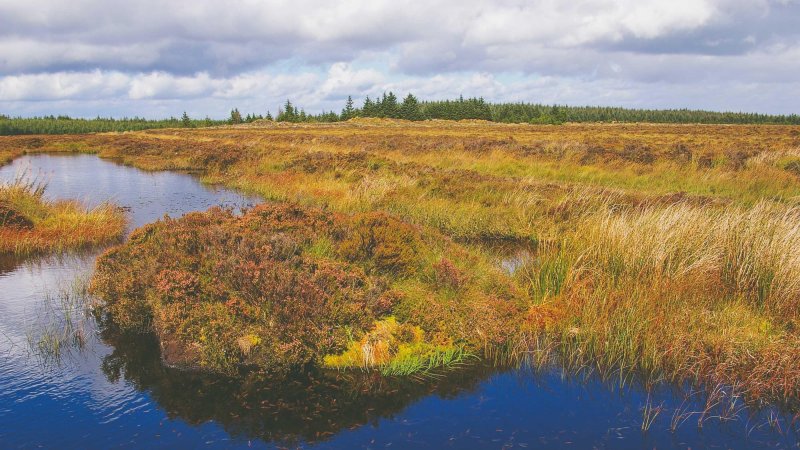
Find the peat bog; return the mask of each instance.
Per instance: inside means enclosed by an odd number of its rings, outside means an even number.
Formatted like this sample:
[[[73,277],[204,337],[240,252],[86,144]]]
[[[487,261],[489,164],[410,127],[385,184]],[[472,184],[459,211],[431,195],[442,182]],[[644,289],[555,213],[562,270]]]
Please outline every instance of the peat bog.
[[[467,123],[360,120],[339,124],[293,125],[256,122],[249,126],[74,136],[9,137],[0,139],[0,159],[11,160],[33,152],[92,153],[138,169],[101,162],[94,156],[26,156],[22,158],[67,172],[96,162],[109,172],[139,180],[177,176],[200,199],[140,214],[136,195],[159,195],[144,184],[128,198],[95,198],[131,208],[133,233],[124,242],[103,252],[92,271],[95,250],[78,263],[45,261],[46,270],[91,273],[98,355],[83,358],[84,371],[103,375],[105,382],[181,421],[180,432],[284,444],[365,445],[363,439],[411,443],[416,432],[422,446],[437,447],[453,437],[466,446],[492,442],[491,431],[475,422],[480,435],[474,442],[465,432],[473,418],[450,423],[427,408],[466,410],[501,429],[492,418],[521,425],[500,411],[526,398],[573,416],[571,442],[610,447],[617,438],[631,445],[787,445],[793,442],[800,387],[798,316],[800,301],[800,179],[793,169],[800,157],[800,132],[793,126],[591,125],[543,126]],[[220,184],[260,197],[264,204],[216,208],[217,196],[189,176],[137,170],[191,172],[207,183]],[[561,447],[557,422],[546,421],[513,434],[493,431],[503,441]],[[81,199],[102,190],[89,185],[70,193],[69,181],[59,196]],[[9,262],[2,283],[38,269]],[[535,422],[549,412],[533,404],[520,418]],[[606,411],[589,416],[577,410],[599,408],[591,398],[605,398]],[[419,421],[403,439],[395,430],[412,417]],[[23,314],[2,327],[11,342]],[[19,349],[9,349],[9,363],[22,364]],[[472,402],[491,393],[488,409]],[[46,192],[58,189],[54,174]]]

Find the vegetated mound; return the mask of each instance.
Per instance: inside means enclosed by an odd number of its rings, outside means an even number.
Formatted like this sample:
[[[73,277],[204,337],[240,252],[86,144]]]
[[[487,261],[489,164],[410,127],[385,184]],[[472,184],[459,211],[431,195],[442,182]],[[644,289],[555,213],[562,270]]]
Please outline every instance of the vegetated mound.
[[[75,201],[52,201],[44,198],[45,186],[34,181],[30,182],[20,179],[10,183],[0,185],[0,255],[27,256],[49,252],[58,252],[99,245],[121,237],[125,230],[125,214],[118,208],[108,204],[89,209]]]
[[[29,230],[33,228],[33,221],[26,217],[20,212],[17,210],[8,202],[0,200],[0,227],[4,227]]]
[[[377,369],[387,374],[406,374],[454,364],[469,354],[501,351],[517,333],[525,302],[506,275],[477,254],[473,254],[433,230],[411,225],[385,213],[341,214],[289,204],[263,204],[239,216],[219,208],[174,219],[167,218],[136,230],[127,243],[112,249],[99,258],[91,290],[105,301],[104,310],[109,320],[124,331],[154,332],[161,342],[162,357],[168,364],[230,373],[245,366],[280,372],[310,364],[341,368],[360,367]]]

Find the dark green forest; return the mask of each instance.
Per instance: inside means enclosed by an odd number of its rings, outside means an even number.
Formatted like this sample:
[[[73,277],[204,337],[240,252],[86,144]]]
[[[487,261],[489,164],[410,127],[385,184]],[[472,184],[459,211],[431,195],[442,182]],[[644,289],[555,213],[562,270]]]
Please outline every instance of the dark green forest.
[[[454,100],[420,101],[410,93],[401,100],[391,91],[377,98],[367,97],[360,108],[355,107],[352,98],[348,98],[340,114],[325,112],[318,115],[307,114],[287,100],[275,120],[293,122],[330,122],[358,117],[387,118],[403,119],[412,121],[436,119],[447,120],[483,120],[506,123],[560,124],[567,122],[616,122],[734,124],[800,124],[800,115],[772,115],[737,112],[719,112],[683,109],[661,110],[635,109],[616,107],[549,105],[530,103],[490,103],[481,98],[461,98]]]
[[[150,120],[142,118],[122,118],[118,119],[97,117],[92,119],[74,118],[67,116],[46,116],[22,118],[0,115],[0,135],[51,134],[77,134],[97,132],[111,132],[134,131],[149,129],[185,127],[204,127],[224,124],[229,121],[212,120],[208,118],[200,120],[192,119],[185,114],[180,118],[172,118],[157,120]]]
[[[66,116],[48,116],[24,118],[0,115],[0,135],[41,134],[72,134],[96,132],[114,132],[177,127],[192,128],[231,124],[249,123],[258,120],[272,120],[284,122],[336,122],[358,117],[402,119],[414,121],[437,119],[444,120],[482,120],[505,123],[556,124],[570,122],[678,123],[689,124],[800,124],[800,115],[773,115],[739,112],[720,112],[684,109],[635,109],[616,107],[549,105],[533,103],[490,103],[481,98],[461,98],[453,100],[421,101],[410,93],[401,99],[391,91],[375,98],[366,97],[361,106],[357,107],[350,96],[340,112],[326,111],[313,115],[287,100],[280,108],[274,118],[269,111],[264,115],[251,113],[244,116],[235,107],[227,120],[197,119],[191,118],[184,112],[181,118],[150,120],[136,117],[119,119],[98,117],[93,119],[73,118]]]

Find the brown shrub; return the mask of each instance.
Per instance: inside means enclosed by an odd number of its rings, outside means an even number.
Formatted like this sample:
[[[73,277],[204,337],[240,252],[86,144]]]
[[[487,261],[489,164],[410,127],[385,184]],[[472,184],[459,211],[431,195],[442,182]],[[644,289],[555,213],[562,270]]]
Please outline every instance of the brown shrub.
[[[499,296],[510,289],[500,286],[506,278],[473,283],[445,257],[429,268],[419,252],[431,253],[425,242],[444,246],[445,255],[476,258],[440,236],[380,212],[350,216],[330,214],[323,210],[284,204],[263,204],[238,217],[230,211],[214,208],[204,213],[189,214],[179,219],[168,218],[135,231],[129,242],[107,252],[99,258],[91,289],[106,302],[104,308],[108,318],[125,331],[154,332],[162,343],[163,357],[169,364],[231,372],[248,365],[279,372],[320,362],[323,356],[343,351],[352,338],[362,336],[380,319],[395,314],[405,322],[419,327],[436,342],[454,342],[476,349],[505,342],[514,330],[518,302]],[[331,243],[334,251],[322,257],[308,251],[321,239]],[[419,308],[415,302],[430,295],[434,308]],[[442,289],[442,285],[458,290],[463,300]]]
[[[466,281],[466,275],[460,270],[447,258],[442,258],[439,262],[434,264],[433,266],[436,282],[439,287],[457,290],[461,289],[464,285]]]
[[[156,290],[165,301],[176,302],[193,302],[197,300],[196,296],[199,288],[199,280],[195,274],[184,270],[176,270],[166,269],[159,272],[156,276]]]
[[[654,163],[656,158],[651,148],[648,146],[640,144],[626,144],[620,154],[620,157],[624,160],[640,164],[649,165]]]
[[[355,216],[348,235],[340,244],[339,249],[344,258],[353,262],[366,262],[371,268],[383,273],[399,276],[406,276],[413,275],[417,270],[419,264],[417,248],[421,245],[418,228],[384,213],[366,213]]]

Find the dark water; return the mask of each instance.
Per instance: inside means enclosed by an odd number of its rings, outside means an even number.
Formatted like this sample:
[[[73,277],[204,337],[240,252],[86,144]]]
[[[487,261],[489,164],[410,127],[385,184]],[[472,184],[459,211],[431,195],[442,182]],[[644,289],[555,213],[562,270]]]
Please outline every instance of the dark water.
[[[698,428],[699,415],[690,415],[675,432],[669,431],[674,411],[692,412],[702,410],[701,399],[688,400],[665,386],[649,394],[636,386],[618,390],[592,376],[579,381],[561,377],[557,371],[533,374],[525,370],[498,371],[478,366],[444,377],[426,380],[387,379],[367,374],[305,373],[284,381],[259,378],[231,379],[174,370],[160,365],[157,344],[148,338],[121,339],[108,332],[100,333],[94,328],[85,350],[68,355],[59,365],[45,364],[30,354],[26,336],[39,317],[42,299],[56,288],[90,273],[96,253],[27,263],[0,259],[0,448],[36,447],[83,448],[131,447],[136,448],[212,448],[294,446],[332,448],[782,448],[797,446],[797,436],[785,417],[777,414],[777,426],[769,426],[770,412],[734,414],[733,420],[704,419]],[[49,197],[78,198],[92,205],[109,199],[130,209],[131,225],[138,226],[169,214],[173,216],[219,204],[238,208],[254,201],[227,190],[205,187],[186,174],[148,173],[86,156],[39,156],[21,158],[0,170],[0,180],[10,179],[22,170],[47,178]],[[644,406],[663,407],[647,433],[641,430]]]

